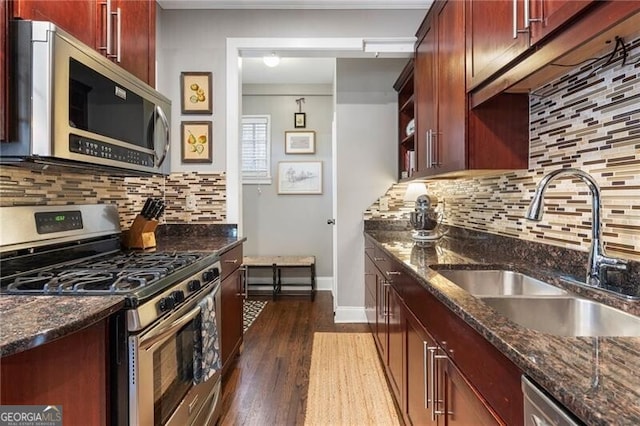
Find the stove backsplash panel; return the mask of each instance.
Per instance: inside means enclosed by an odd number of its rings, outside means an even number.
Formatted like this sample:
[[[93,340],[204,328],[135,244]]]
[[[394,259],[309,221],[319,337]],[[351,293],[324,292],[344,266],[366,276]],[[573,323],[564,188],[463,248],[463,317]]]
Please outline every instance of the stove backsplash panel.
[[[127,229],[143,205],[147,197],[164,197],[167,207],[161,222],[168,223],[196,223],[207,224],[226,223],[226,173],[175,173],[165,177],[131,178],[102,176],[49,171],[43,172],[7,166],[0,169],[0,206],[25,205],[63,205],[112,203],[117,204],[123,230]],[[196,208],[192,211],[185,210],[186,198],[190,193],[195,199]]]
[[[589,250],[591,235],[591,203],[588,188],[582,183],[564,178],[546,191],[544,218],[538,223],[526,221],[523,217],[532,197],[535,186],[546,173],[562,167],[575,167],[590,173],[597,181],[601,189],[602,200],[603,238],[608,254],[640,261],[640,38],[628,44],[630,53],[624,68],[619,61],[592,74],[593,69],[590,65],[571,72],[534,92],[530,97],[530,148],[529,169],[491,176],[472,176],[453,180],[427,181],[428,191],[444,201],[446,224],[584,251]],[[400,183],[391,187],[385,195],[389,201],[389,211],[380,211],[379,200],[365,212],[365,219],[387,218],[407,218],[413,206],[402,205],[407,183]]]

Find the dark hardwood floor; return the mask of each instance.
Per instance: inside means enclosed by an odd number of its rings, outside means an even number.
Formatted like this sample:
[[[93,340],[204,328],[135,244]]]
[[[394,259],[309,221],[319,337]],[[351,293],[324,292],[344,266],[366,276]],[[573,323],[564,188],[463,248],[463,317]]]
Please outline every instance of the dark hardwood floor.
[[[244,336],[244,343],[235,365],[223,381],[222,414],[219,425],[302,425],[304,421],[313,338],[313,332],[370,332],[368,324],[333,324],[333,305],[331,292],[316,292],[316,301],[312,302],[307,298],[278,299],[269,303]]]

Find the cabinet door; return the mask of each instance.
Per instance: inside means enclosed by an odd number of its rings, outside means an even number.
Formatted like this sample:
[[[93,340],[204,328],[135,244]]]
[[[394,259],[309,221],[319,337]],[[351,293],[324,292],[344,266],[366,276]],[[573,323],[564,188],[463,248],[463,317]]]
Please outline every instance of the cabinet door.
[[[467,169],[466,136],[466,115],[467,107],[465,85],[465,45],[464,28],[465,6],[464,2],[453,0],[445,2],[437,14],[437,100],[437,131],[434,135],[432,144],[434,163],[434,172],[441,173],[458,170]]]
[[[365,311],[368,322],[372,332],[375,334],[376,330],[376,280],[375,267],[368,255],[365,255]]]
[[[44,21],[51,21],[67,32],[86,44],[91,47],[96,47],[97,27],[95,24],[97,2],[93,0],[77,1],[79,0],[17,0],[13,2],[13,16],[24,19]]]
[[[404,381],[403,376],[404,341],[405,327],[401,302],[400,298],[392,286],[388,286],[388,335],[388,365],[390,381],[397,400],[402,406]]]
[[[63,406],[64,425],[107,425],[109,405],[108,398],[109,390],[108,375],[110,366],[108,356],[108,323],[104,319],[96,324],[59,339],[13,355],[2,358],[0,365],[0,405],[29,405],[52,404]]]
[[[447,425],[456,426],[487,426],[501,425],[505,424],[497,418],[486,404],[482,398],[472,387],[457,368],[447,358],[443,367],[445,381],[446,395],[445,399],[446,415],[446,421]]]
[[[437,97],[436,74],[436,32],[435,23],[430,13],[417,34],[424,36],[416,47],[415,58],[415,72],[414,76],[415,96],[414,102],[415,108],[415,123],[416,127],[414,139],[417,172],[422,174],[432,167],[431,154],[431,137],[437,126],[436,116]]]
[[[388,313],[388,287],[389,285],[386,280],[376,268],[376,316],[375,339],[382,358],[385,365],[388,363],[388,325],[387,321]]]
[[[432,361],[430,351],[434,351],[436,347],[435,341],[411,313],[406,312],[406,369],[407,375],[406,394],[406,413],[411,425],[432,426],[443,424],[442,417],[438,416],[434,418],[435,407],[432,401],[433,396],[432,383],[434,370],[430,367]]]
[[[242,286],[240,269],[236,268],[233,272],[224,279],[221,284],[221,355],[223,367],[223,373],[227,370],[239,348],[242,341],[243,333],[243,305]]]
[[[595,0],[530,0],[531,16],[532,22],[530,23],[531,33],[531,44],[533,45],[561,26],[587,7],[593,4]]]
[[[117,34],[116,54],[119,54],[119,65],[150,85],[154,85],[155,75],[154,63],[155,59],[155,1],[143,0],[144,1],[119,0],[114,2],[115,12],[119,13],[121,22],[120,34]],[[117,20],[114,28],[118,31]]]
[[[468,0],[467,6],[468,10],[466,18],[467,56],[467,90],[473,89],[509,63],[529,48],[529,31],[521,33],[517,30],[524,30],[524,0]]]

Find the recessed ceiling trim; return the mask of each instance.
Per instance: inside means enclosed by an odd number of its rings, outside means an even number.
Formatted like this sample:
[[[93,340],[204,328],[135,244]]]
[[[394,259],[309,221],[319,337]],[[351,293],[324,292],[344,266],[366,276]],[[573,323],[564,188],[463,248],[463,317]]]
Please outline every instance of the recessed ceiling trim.
[[[387,0],[252,0],[248,1],[228,0],[158,0],[157,3],[164,9],[414,9],[427,10],[432,2],[431,0],[397,0],[393,1]]]

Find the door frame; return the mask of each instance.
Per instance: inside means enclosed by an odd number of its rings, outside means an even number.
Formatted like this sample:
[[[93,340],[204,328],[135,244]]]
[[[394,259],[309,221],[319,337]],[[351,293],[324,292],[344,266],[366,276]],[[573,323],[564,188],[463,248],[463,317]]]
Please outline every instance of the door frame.
[[[227,223],[238,223],[238,235],[243,235],[242,188],[240,166],[240,123],[242,115],[242,105],[241,60],[243,51],[259,51],[270,52],[276,50],[302,52],[295,57],[316,57],[322,54],[327,57],[336,57],[338,53],[347,57],[362,54],[363,48],[363,38],[227,38],[226,61],[226,76],[227,84],[226,103],[227,107],[226,126],[226,134],[227,206]],[[338,294],[337,281],[337,249],[336,245],[337,237],[337,225],[333,225],[332,230],[332,285],[334,313],[337,307]],[[334,105],[332,128],[332,155],[333,173],[331,181],[333,186],[332,213],[335,219],[337,209],[336,200],[337,183],[335,166],[337,161],[335,123],[335,98]]]

